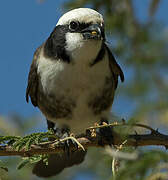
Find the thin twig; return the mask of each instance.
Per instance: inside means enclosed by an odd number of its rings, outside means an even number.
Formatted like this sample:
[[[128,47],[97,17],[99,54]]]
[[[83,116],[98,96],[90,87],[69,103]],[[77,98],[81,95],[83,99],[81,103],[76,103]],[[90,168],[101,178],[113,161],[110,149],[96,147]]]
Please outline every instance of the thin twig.
[[[112,164],[112,172],[114,180],[116,179],[115,166],[116,159],[117,158],[113,157]],[[125,140],[125,141],[121,143],[121,146],[120,144],[115,153],[117,153],[121,150],[124,145],[125,143],[126,145],[127,140]]]

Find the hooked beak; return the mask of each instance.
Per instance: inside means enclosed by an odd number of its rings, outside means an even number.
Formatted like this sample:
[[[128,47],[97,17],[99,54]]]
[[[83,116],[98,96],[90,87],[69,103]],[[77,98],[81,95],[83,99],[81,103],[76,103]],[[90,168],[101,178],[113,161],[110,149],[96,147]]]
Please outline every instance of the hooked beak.
[[[101,26],[97,24],[93,24],[83,30],[81,31],[83,32],[81,32],[85,40],[86,38],[86,40],[89,39],[100,40],[104,40],[105,38],[103,26],[102,28]]]

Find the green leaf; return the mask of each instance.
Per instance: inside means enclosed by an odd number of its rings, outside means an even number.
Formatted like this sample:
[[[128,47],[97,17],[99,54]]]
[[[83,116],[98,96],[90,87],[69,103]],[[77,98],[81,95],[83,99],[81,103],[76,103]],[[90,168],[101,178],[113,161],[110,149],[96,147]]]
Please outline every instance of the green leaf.
[[[30,163],[33,164],[38,162],[42,160],[43,156],[44,155],[37,155],[30,157]]]
[[[28,151],[33,143],[34,142],[32,138],[28,139],[28,140],[25,145],[25,150]]]
[[[23,158],[23,160],[18,164],[17,168],[18,170],[22,168],[30,162],[29,158]]]

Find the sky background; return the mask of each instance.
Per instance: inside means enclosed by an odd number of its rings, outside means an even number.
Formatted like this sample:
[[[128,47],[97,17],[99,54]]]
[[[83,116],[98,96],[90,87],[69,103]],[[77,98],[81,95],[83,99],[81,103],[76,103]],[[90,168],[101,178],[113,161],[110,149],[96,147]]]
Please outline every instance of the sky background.
[[[31,103],[27,104],[25,98],[25,94],[27,83],[27,78],[30,66],[35,49],[44,42],[51,32],[56,24],[60,16],[64,13],[63,4],[64,0],[47,0],[43,3],[40,3],[36,0],[1,0],[0,3],[0,115],[6,116],[10,114],[17,113],[25,117],[31,116],[39,113],[38,109],[33,107]],[[118,114],[121,114],[127,117],[130,111],[134,104],[133,102],[129,102],[116,99],[112,110]],[[137,17],[145,22],[148,16],[147,11],[148,5],[150,1],[142,0],[134,0],[136,8]],[[167,0],[162,0],[158,10],[156,14],[156,18],[168,26],[168,21],[167,14],[168,2]],[[124,67],[125,77],[126,80],[123,86],[126,86],[128,81],[127,80],[128,73],[126,67]],[[122,66],[122,63],[120,59],[119,62]],[[126,108],[120,108],[122,107],[128,107]]]

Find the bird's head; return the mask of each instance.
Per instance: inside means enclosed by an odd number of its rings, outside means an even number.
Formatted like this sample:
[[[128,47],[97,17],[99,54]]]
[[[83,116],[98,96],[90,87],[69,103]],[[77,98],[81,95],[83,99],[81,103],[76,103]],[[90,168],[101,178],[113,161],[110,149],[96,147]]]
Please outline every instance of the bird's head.
[[[68,34],[71,34],[71,36],[80,36],[80,40],[82,41],[86,40],[104,40],[105,37],[104,32],[104,21],[102,15],[96,11],[92,9],[88,8],[79,8],[70,11],[64,14],[59,20],[57,24],[57,26],[60,25],[67,26],[68,28]]]
[[[96,11],[92,9],[88,8],[79,8],[70,11],[64,14],[59,20],[54,30],[51,34],[48,40],[49,48],[51,47],[52,48],[52,52],[54,55],[54,51],[57,51],[57,55],[59,58],[59,54],[66,53],[65,60],[68,56],[75,61],[76,58],[78,60],[85,57],[86,60],[88,59],[88,61],[92,61],[100,50],[101,48],[102,42],[105,41],[104,26],[104,21],[102,15]],[[88,57],[87,59],[86,57],[87,55]]]

